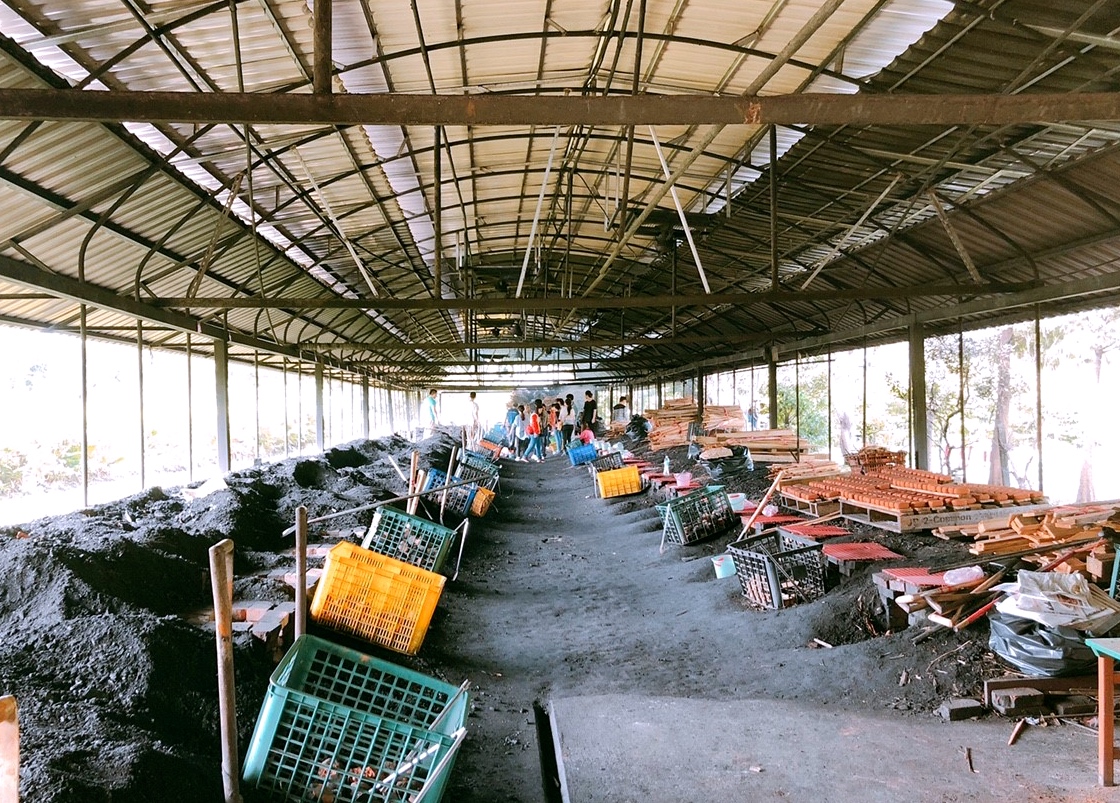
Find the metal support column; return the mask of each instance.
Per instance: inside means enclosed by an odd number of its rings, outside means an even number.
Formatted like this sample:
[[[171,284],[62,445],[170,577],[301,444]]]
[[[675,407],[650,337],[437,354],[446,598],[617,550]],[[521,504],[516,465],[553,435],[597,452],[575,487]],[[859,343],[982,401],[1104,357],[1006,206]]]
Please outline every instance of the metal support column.
[[[215,380],[215,399],[217,422],[217,434],[218,468],[223,473],[230,472],[232,457],[230,420],[229,415],[229,386],[228,343],[222,339],[214,339]]]
[[[775,291],[779,290],[779,266],[777,236],[778,196],[777,151],[777,126],[771,125],[769,131],[770,160],[769,167],[770,176],[769,189],[770,211],[770,251],[771,273],[771,289]]]
[[[87,345],[88,341],[87,322],[87,306],[82,304],[79,311],[80,337],[81,393],[81,466],[83,497],[83,506],[89,506],[89,468],[88,403],[89,399],[88,386],[88,364]]]
[[[144,383],[143,356],[143,321],[137,319],[137,353],[138,361],[137,365],[138,375],[138,410],[139,446],[140,489],[143,490],[146,486],[146,445],[145,422]]]
[[[322,362],[316,362],[314,370],[316,411],[315,409],[316,447],[318,452],[325,451],[326,430],[324,396],[324,377],[323,366]]]
[[[778,412],[777,362],[776,357],[776,351],[772,349],[769,354],[767,363],[768,381],[769,428],[774,429],[778,428],[777,416]]]
[[[706,397],[706,393],[705,376],[702,370],[698,372],[696,379],[696,395],[698,411],[698,416],[702,422],[703,419]]]
[[[442,286],[442,132],[442,127],[436,126],[434,130],[434,147],[433,151],[434,183],[433,191],[434,197],[433,214],[434,236],[433,261],[434,287],[433,296],[438,299],[443,297]]]
[[[370,425],[370,390],[368,377],[362,376],[362,383],[361,413],[362,419],[362,438],[368,440],[370,437],[371,428]]]
[[[909,374],[911,419],[913,436],[914,468],[925,469],[929,468],[928,418],[925,376],[925,360],[923,327],[916,321],[909,326]]]

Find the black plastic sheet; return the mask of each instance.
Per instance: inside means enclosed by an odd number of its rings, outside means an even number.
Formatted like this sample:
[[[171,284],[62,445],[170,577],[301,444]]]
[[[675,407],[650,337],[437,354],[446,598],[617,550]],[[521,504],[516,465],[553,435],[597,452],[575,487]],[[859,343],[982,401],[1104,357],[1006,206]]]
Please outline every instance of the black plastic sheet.
[[[1049,677],[1084,674],[1095,672],[1096,658],[1092,651],[1085,643],[1085,635],[1079,631],[1066,627],[1049,627],[1033,620],[994,612],[989,618],[990,628],[989,646],[992,651],[1021,671],[1029,675]]]

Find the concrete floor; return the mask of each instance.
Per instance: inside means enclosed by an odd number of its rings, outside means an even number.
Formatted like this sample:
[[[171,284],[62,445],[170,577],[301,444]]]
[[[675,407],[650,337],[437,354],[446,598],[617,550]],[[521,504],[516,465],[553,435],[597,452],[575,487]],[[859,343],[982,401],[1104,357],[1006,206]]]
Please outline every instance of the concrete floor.
[[[555,698],[550,704],[567,800],[580,803],[740,803],[744,801],[859,801],[863,803],[941,801],[1120,801],[1120,788],[1102,789],[1096,786],[1096,736],[1077,727],[1026,727],[1013,746],[1006,745],[1014,723],[1004,718],[948,723],[927,716],[908,718],[777,700],[714,700],[609,695]],[[972,772],[965,749],[971,751]]]

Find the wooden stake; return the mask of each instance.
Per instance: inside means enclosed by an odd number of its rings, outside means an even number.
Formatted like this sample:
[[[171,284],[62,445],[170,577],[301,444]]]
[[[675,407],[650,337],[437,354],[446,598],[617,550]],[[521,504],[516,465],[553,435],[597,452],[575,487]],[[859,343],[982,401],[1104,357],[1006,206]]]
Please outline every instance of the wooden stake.
[[[768,502],[777,488],[785,473],[785,469],[779,471],[769,489],[757,506],[743,528],[742,534],[746,534],[750,529],[754,522]]]
[[[209,553],[215,618],[218,670],[218,689],[222,750],[222,778],[225,803],[242,803],[238,788],[238,763],[234,671],[232,635],[233,569],[233,557],[234,543],[229,539],[224,539],[210,548]]]
[[[415,473],[415,489],[410,493],[419,493],[420,488],[423,486],[426,476],[426,472],[418,469]],[[408,501],[407,508],[407,513],[415,516],[420,499],[420,496],[414,496]]]
[[[418,489],[417,479],[417,475],[419,468],[419,452],[414,450],[411,456],[408,493],[411,494],[416,493]]]
[[[18,803],[19,797],[19,731],[17,701],[13,695],[0,696],[0,803]]]
[[[1006,745],[1012,746],[1018,738],[1027,723],[1027,719],[1022,719],[1015,725]]]
[[[308,513],[306,505],[297,507],[296,516],[295,549],[296,555],[295,615],[294,624],[294,635],[297,639],[306,633],[307,597],[307,554],[308,532]]]

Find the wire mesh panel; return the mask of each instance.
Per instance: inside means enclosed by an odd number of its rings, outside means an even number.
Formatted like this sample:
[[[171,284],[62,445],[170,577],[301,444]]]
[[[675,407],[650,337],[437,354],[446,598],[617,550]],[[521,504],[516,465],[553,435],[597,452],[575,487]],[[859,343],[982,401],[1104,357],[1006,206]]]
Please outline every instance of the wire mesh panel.
[[[780,533],[748,537],[729,545],[727,550],[732,557],[744,596],[756,607],[774,609],[819,598],[825,591],[823,544]]]
[[[722,486],[708,486],[681,497],[675,498],[664,504],[663,524],[666,541],[675,544],[687,544],[717,536],[741,526],[741,518],[732,510],[729,497]],[[660,514],[662,506],[658,506]]]
[[[407,514],[390,507],[382,507],[377,509],[362,545],[362,547],[433,572],[441,572],[455,535],[455,531],[433,522]]]

